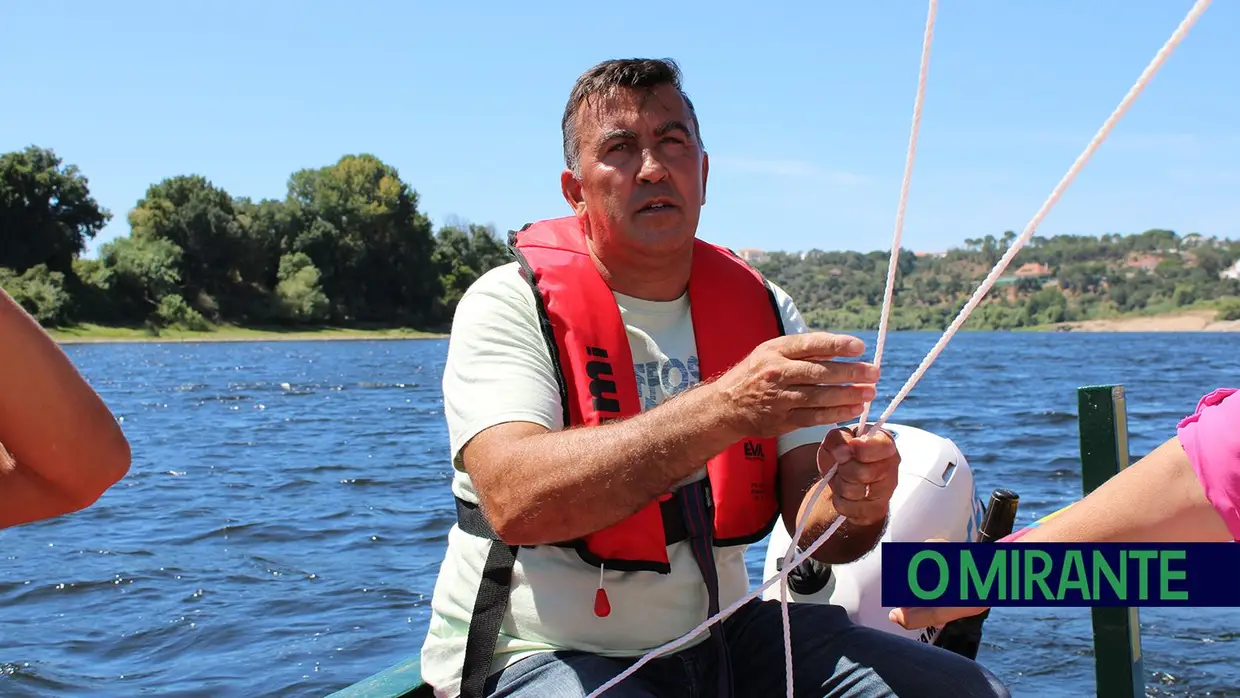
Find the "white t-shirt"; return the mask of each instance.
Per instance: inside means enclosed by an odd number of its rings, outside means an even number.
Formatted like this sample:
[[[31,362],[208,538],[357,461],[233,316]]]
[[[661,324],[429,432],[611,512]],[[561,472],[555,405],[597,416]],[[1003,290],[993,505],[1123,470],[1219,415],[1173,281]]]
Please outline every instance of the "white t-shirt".
[[[513,573],[511,598],[496,644],[492,672],[532,653],[569,648],[607,656],[638,656],[684,635],[707,618],[708,592],[687,541],[669,546],[670,573],[605,571],[604,585],[613,612],[601,619],[593,611],[600,570],[583,562],[574,550],[549,546],[519,549]],[[459,455],[463,446],[478,433],[500,423],[526,420],[556,431],[563,427],[562,409],[555,371],[540,327],[533,292],[515,262],[488,271],[466,291],[456,311],[443,379],[444,402],[454,468],[453,493],[466,501],[478,502],[468,475],[462,470]],[[652,302],[615,293],[632,351],[640,401],[644,410],[697,383],[700,379],[688,295],[671,302]],[[421,657],[423,677],[442,696],[458,696],[464,646],[489,542],[464,533],[454,524],[449,532],[447,550],[434,591],[430,624]],[[714,549],[720,585],[720,608],[726,607],[749,592],[743,546]],[[802,445],[821,442],[830,426],[797,430],[778,438],[779,455]],[[779,287],[774,288],[787,334],[809,331],[792,300]],[[707,638],[705,631],[694,642]]]

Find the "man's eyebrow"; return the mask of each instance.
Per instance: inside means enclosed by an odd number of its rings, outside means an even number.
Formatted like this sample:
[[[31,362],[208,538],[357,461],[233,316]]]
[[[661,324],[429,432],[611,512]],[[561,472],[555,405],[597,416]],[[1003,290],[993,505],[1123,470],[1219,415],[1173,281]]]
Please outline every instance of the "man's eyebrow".
[[[599,139],[599,143],[605,143],[614,139],[635,139],[637,136],[635,132],[629,129],[613,129],[603,133]]]
[[[690,129],[682,122],[678,120],[670,120],[660,125],[655,131],[656,136],[662,136],[674,130],[681,130],[687,135],[691,135]]]
[[[637,139],[637,133],[630,129],[618,128],[609,130],[603,133],[599,139],[598,143],[605,143],[614,139]],[[679,120],[668,120],[655,129],[655,136],[662,136],[674,130],[678,130],[683,131],[687,137],[692,133],[686,124]]]

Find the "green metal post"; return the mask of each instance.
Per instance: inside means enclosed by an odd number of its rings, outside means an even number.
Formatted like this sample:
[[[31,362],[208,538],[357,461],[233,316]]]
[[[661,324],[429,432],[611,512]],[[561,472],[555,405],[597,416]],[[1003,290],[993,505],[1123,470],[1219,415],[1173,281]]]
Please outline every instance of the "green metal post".
[[[1124,386],[1086,386],[1078,389],[1079,424],[1083,493],[1087,495],[1129,465],[1129,454]],[[1094,638],[1096,689],[1097,698],[1142,698],[1145,692],[1138,609],[1134,607],[1096,607],[1091,609]]]

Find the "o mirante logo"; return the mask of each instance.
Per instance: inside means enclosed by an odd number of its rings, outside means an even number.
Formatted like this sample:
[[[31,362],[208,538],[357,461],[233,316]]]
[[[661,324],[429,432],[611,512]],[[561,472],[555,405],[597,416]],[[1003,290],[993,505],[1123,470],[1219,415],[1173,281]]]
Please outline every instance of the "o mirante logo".
[[[1233,543],[1139,544],[1091,543],[882,543],[882,604],[887,607],[950,606],[1169,606],[1240,607],[1240,589],[1234,582],[1240,574],[1240,546]]]

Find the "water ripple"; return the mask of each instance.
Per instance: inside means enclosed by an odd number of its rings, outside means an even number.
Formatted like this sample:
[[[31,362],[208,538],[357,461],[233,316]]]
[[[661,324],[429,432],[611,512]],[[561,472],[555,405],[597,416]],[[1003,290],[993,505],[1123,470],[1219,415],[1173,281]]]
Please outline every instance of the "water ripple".
[[[420,341],[203,344],[75,345],[66,349],[116,412],[134,446],[132,474],[91,509],[61,519],[0,531],[5,573],[0,578],[0,696],[322,696],[420,649],[447,529],[454,517],[440,383],[446,341]],[[966,454],[983,488],[1011,487],[1021,495],[1020,526],[1080,497],[1075,389],[1082,384],[1126,383],[1133,458],[1157,446],[1225,370],[1235,369],[1233,337],[1204,335],[1169,344],[1168,336],[992,333],[961,333],[892,418],[951,437]],[[1009,683],[1017,696],[1093,695],[1092,634],[1088,609],[1004,609],[992,613],[980,659]],[[1229,609],[1146,609],[1141,613],[1148,696],[1237,696],[1240,612]],[[891,336],[876,408],[881,411],[938,337],[933,333],[902,333]],[[766,546],[758,544],[746,555],[756,582]]]

